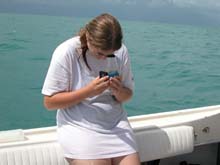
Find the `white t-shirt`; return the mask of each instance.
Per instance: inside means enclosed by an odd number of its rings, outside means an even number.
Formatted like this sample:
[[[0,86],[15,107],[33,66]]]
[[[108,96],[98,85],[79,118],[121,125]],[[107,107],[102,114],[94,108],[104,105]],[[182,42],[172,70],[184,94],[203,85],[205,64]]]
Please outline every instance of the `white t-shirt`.
[[[45,81],[43,86],[42,93],[44,95],[50,96],[60,92],[67,91],[71,91],[79,89],[85,86],[99,75],[99,70],[108,71],[117,70],[122,78],[122,82],[124,86],[130,88],[132,91],[134,85],[127,48],[123,44],[120,49],[114,52],[115,58],[97,59],[91,55],[89,51],[87,51],[86,57],[91,70],[89,70],[79,52],[80,44],[79,37],[74,37],[64,42],[57,47],[53,54],[52,58]],[[121,128],[127,125],[127,113],[123,109],[122,104],[116,101],[112,96],[110,90],[105,90],[102,94],[92,97],[88,98],[76,105],[63,109],[59,109],[57,112],[57,122],[58,126],[66,125],[70,125],[77,126],[89,129],[97,132],[114,134],[121,131],[120,127]]]

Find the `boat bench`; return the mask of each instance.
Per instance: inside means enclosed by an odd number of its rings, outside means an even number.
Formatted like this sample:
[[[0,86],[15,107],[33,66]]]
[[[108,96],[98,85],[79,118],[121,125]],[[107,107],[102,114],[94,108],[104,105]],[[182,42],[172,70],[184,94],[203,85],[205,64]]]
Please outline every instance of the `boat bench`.
[[[0,165],[68,165],[68,164],[64,158],[63,155],[62,151],[58,143],[43,143],[41,144],[27,145],[21,146],[17,146],[8,148],[0,149]]]
[[[139,151],[141,162],[145,162],[153,160],[165,158],[187,153],[192,152],[194,147],[194,142],[193,127],[189,126],[175,126],[177,127],[159,128],[155,128],[149,127],[138,129],[134,129],[134,131],[139,149]],[[67,161],[64,159],[62,151],[60,145],[55,141],[50,142],[46,142],[34,143],[27,144],[29,143],[19,144],[9,145],[6,147],[1,147],[0,143],[0,165],[68,165]]]

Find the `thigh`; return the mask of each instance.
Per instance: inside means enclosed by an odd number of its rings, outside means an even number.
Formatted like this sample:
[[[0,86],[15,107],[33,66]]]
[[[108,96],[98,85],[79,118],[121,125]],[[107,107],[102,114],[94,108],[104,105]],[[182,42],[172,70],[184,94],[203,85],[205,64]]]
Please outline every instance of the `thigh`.
[[[138,153],[134,153],[134,154],[127,155],[119,157],[114,158],[112,159],[113,165],[140,165],[140,161]]]
[[[75,159],[70,159],[68,158],[69,165],[111,165],[111,159],[99,159],[89,160]]]

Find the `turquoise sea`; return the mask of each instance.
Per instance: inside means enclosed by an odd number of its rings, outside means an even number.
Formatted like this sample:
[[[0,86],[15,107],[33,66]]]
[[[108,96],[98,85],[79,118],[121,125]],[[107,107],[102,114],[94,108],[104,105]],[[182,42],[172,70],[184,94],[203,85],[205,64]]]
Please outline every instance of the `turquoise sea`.
[[[206,106],[220,104],[220,28],[170,24],[161,23],[129,21],[120,20],[124,33],[124,40],[129,50],[136,84],[134,97],[131,101],[125,104],[125,108],[129,116],[154,113]],[[0,113],[0,130],[16,129],[20,128],[24,129],[31,128],[49,126],[54,126],[56,112],[47,111],[43,106],[42,101],[41,89],[53,51],[58,44],[76,34],[80,28],[90,19],[88,18],[61,17],[55,16],[5,14],[1,13],[0,16]]]

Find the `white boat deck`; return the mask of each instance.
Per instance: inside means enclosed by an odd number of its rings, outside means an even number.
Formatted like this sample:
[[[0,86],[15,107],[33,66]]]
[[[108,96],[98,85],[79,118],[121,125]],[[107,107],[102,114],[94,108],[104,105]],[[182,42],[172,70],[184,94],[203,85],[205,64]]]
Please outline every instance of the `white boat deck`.
[[[220,141],[220,127],[219,129],[220,121],[220,105],[214,105],[216,106],[212,106],[197,108],[181,110],[176,111],[159,113],[147,115],[136,116],[129,118],[131,124],[135,131],[154,128],[156,127],[161,128],[162,128],[185,125],[194,127],[195,141],[195,146],[212,143]]]
[[[179,110],[175,111],[158,113],[154,114],[144,115],[130,117],[130,121],[134,129],[137,129],[147,127],[152,125],[154,126],[163,127],[167,127],[171,126],[178,125],[191,122],[198,120],[199,120],[219,114],[220,112],[220,106],[209,106],[211,107],[206,107],[190,109]]]

